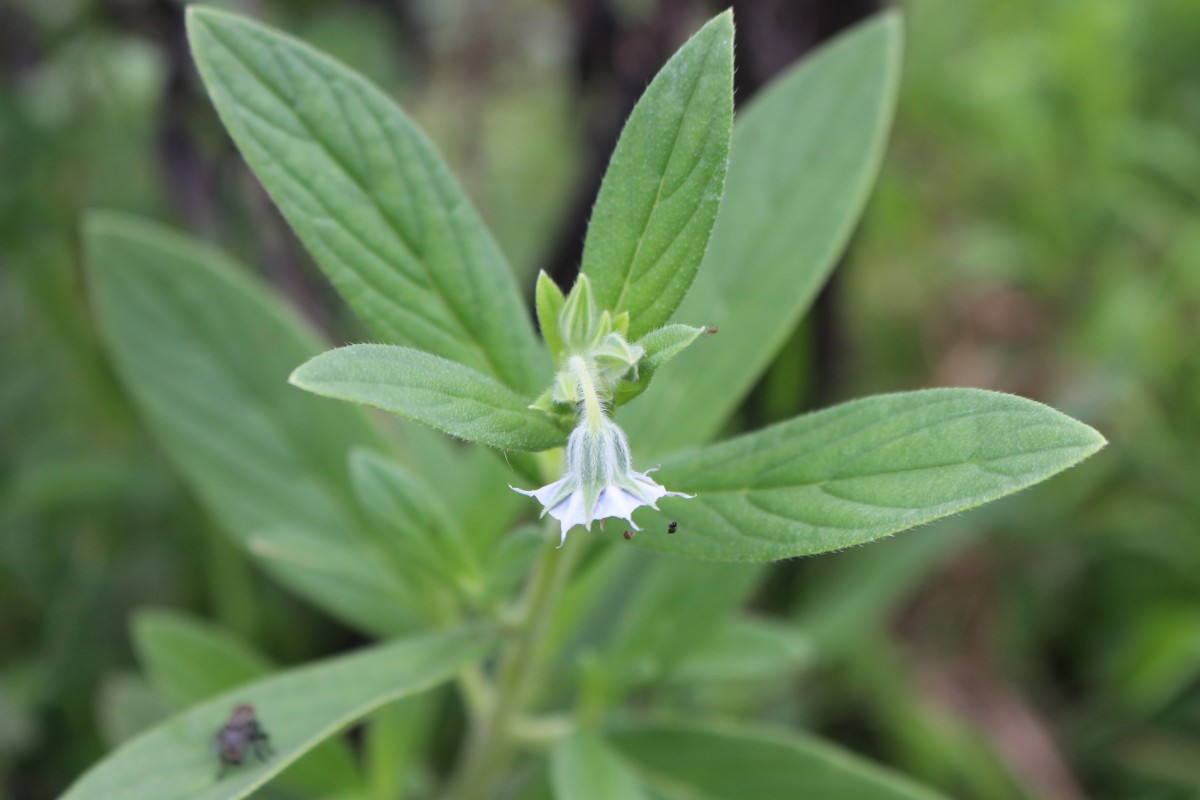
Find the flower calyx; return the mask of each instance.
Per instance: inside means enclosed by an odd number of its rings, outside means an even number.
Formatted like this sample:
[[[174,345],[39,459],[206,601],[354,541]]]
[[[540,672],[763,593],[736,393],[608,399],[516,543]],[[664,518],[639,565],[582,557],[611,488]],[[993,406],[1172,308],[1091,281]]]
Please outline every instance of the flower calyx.
[[[592,522],[611,517],[624,518],[635,531],[639,529],[632,519],[633,512],[644,505],[656,509],[658,500],[666,496],[691,497],[683,493],[669,491],[648,476],[653,470],[638,472],[633,469],[629,445],[624,431],[610,419],[598,395],[593,374],[581,356],[570,356],[567,372],[575,377],[575,395],[579,397],[580,420],[568,439],[562,478],[536,490],[512,489],[538,500],[543,506],[542,515],[549,514],[561,523],[560,548],[565,541],[567,532],[576,525],[582,525],[590,531]]]
[[[536,292],[536,303],[539,325],[556,367],[555,380],[531,407],[568,420],[581,400],[576,378],[567,367],[570,359],[577,357],[584,359],[604,404],[610,408],[622,405],[643,392],[657,369],[711,329],[675,324],[656,329],[633,343],[628,338],[630,318],[627,310],[616,314],[609,310],[598,309],[588,277],[582,274],[566,297],[544,271],[539,275]]]

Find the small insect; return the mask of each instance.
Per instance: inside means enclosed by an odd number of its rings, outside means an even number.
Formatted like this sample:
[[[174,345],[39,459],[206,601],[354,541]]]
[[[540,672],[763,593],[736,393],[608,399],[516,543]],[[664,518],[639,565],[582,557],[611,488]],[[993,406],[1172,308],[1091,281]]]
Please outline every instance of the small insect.
[[[631,540],[635,537],[631,530],[625,530],[623,536],[626,541]]]
[[[251,750],[260,761],[264,761],[272,752],[269,741],[269,736],[257,720],[254,707],[248,704],[240,704],[233,709],[228,721],[217,731],[213,738],[212,749],[219,759],[221,765],[218,774],[218,779],[224,776],[229,767],[242,764],[245,758],[247,750]]]
[[[669,524],[667,530],[667,534],[675,534],[677,530],[678,522],[672,519]]]
[[[717,326],[712,326],[707,329],[706,332],[709,335],[714,335],[718,333],[719,329]]]

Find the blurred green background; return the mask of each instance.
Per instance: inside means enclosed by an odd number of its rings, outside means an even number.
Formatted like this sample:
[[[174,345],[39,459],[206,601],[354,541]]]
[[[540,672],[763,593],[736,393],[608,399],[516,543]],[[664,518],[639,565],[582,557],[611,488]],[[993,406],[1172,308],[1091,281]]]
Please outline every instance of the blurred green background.
[[[1043,400],[1101,429],[1113,444],[1098,457],[1038,488],[971,514],[859,550],[777,565],[753,602],[757,611],[794,622],[811,646],[803,674],[780,682],[775,703],[752,711],[790,725],[807,725],[960,798],[1200,798],[1200,130],[1200,2],[1186,0],[915,0],[904,2],[909,36],[899,113],[887,160],[865,220],[831,286],[743,407],[740,424],[750,427],[861,394],[939,385],[992,387]],[[352,647],[355,636],[268,583],[202,514],[137,421],[96,340],[81,279],[77,230],[81,210],[98,205],[156,217],[218,242],[256,268],[337,340],[364,337],[296,243],[227,140],[194,76],[182,37],[182,4],[165,0],[9,0],[0,6],[0,673],[0,799],[50,798],[107,749],[165,712],[168,704],[139,675],[127,625],[133,609],[169,606],[219,623],[285,664]],[[409,2],[247,0],[221,3],[281,27],[340,57],[386,88],[428,129],[483,212],[527,287],[540,267],[569,283],[596,183],[624,115],[661,61],[719,4],[685,0],[417,0]],[[738,10],[739,102],[789,62],[878,3],[748,0]],[[738,696],[703,700],[747,711]]]

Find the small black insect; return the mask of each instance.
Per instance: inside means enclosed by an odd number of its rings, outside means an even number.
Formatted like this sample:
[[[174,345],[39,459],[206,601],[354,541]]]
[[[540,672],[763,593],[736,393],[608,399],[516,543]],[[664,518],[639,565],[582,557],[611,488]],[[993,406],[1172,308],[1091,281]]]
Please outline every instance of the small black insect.
[[[625,530],[623,535],[625,540],[631,540],[635,537],[631,530]]]
[[[672,534],[676,533],[678,524],[677,521],[672,520],[669,524],[667,530],[668,534]]]
[[[213,752],[218,756],[221,765],[217,777],[222,778],[230,766],[243,764],[247,750],[251,750],[260,761],[264,761],[272,752],[269,741],[269,736],[257,720],[254,707],[248,704],[240,704],[233,709],[228,721],[214,735],[212,746]]]

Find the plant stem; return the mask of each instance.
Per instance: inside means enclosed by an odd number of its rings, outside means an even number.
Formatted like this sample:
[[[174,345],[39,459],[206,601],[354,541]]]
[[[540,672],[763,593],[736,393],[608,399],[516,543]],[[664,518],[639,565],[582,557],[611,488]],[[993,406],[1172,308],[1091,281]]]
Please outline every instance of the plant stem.
[[[579,356],[571,356],[568,360],[568,364],[575,377],[582,403],[583,419],[589,423],[594,431],[604,418],[604,414],[587,360]]]
[[[532,689],[540,682],[544,636],[568,577],[586,543],[581,537],[572,540],[572,546],[558,549],[547,548],[528,583],[524,603],[524,612],[514,638],[504,653],[497,671],[495,702],[485,715],[472,727],[467,747],[445,796],[446,800],[488,800],[494,796],[515,754],[513,723],[526,708]]]

